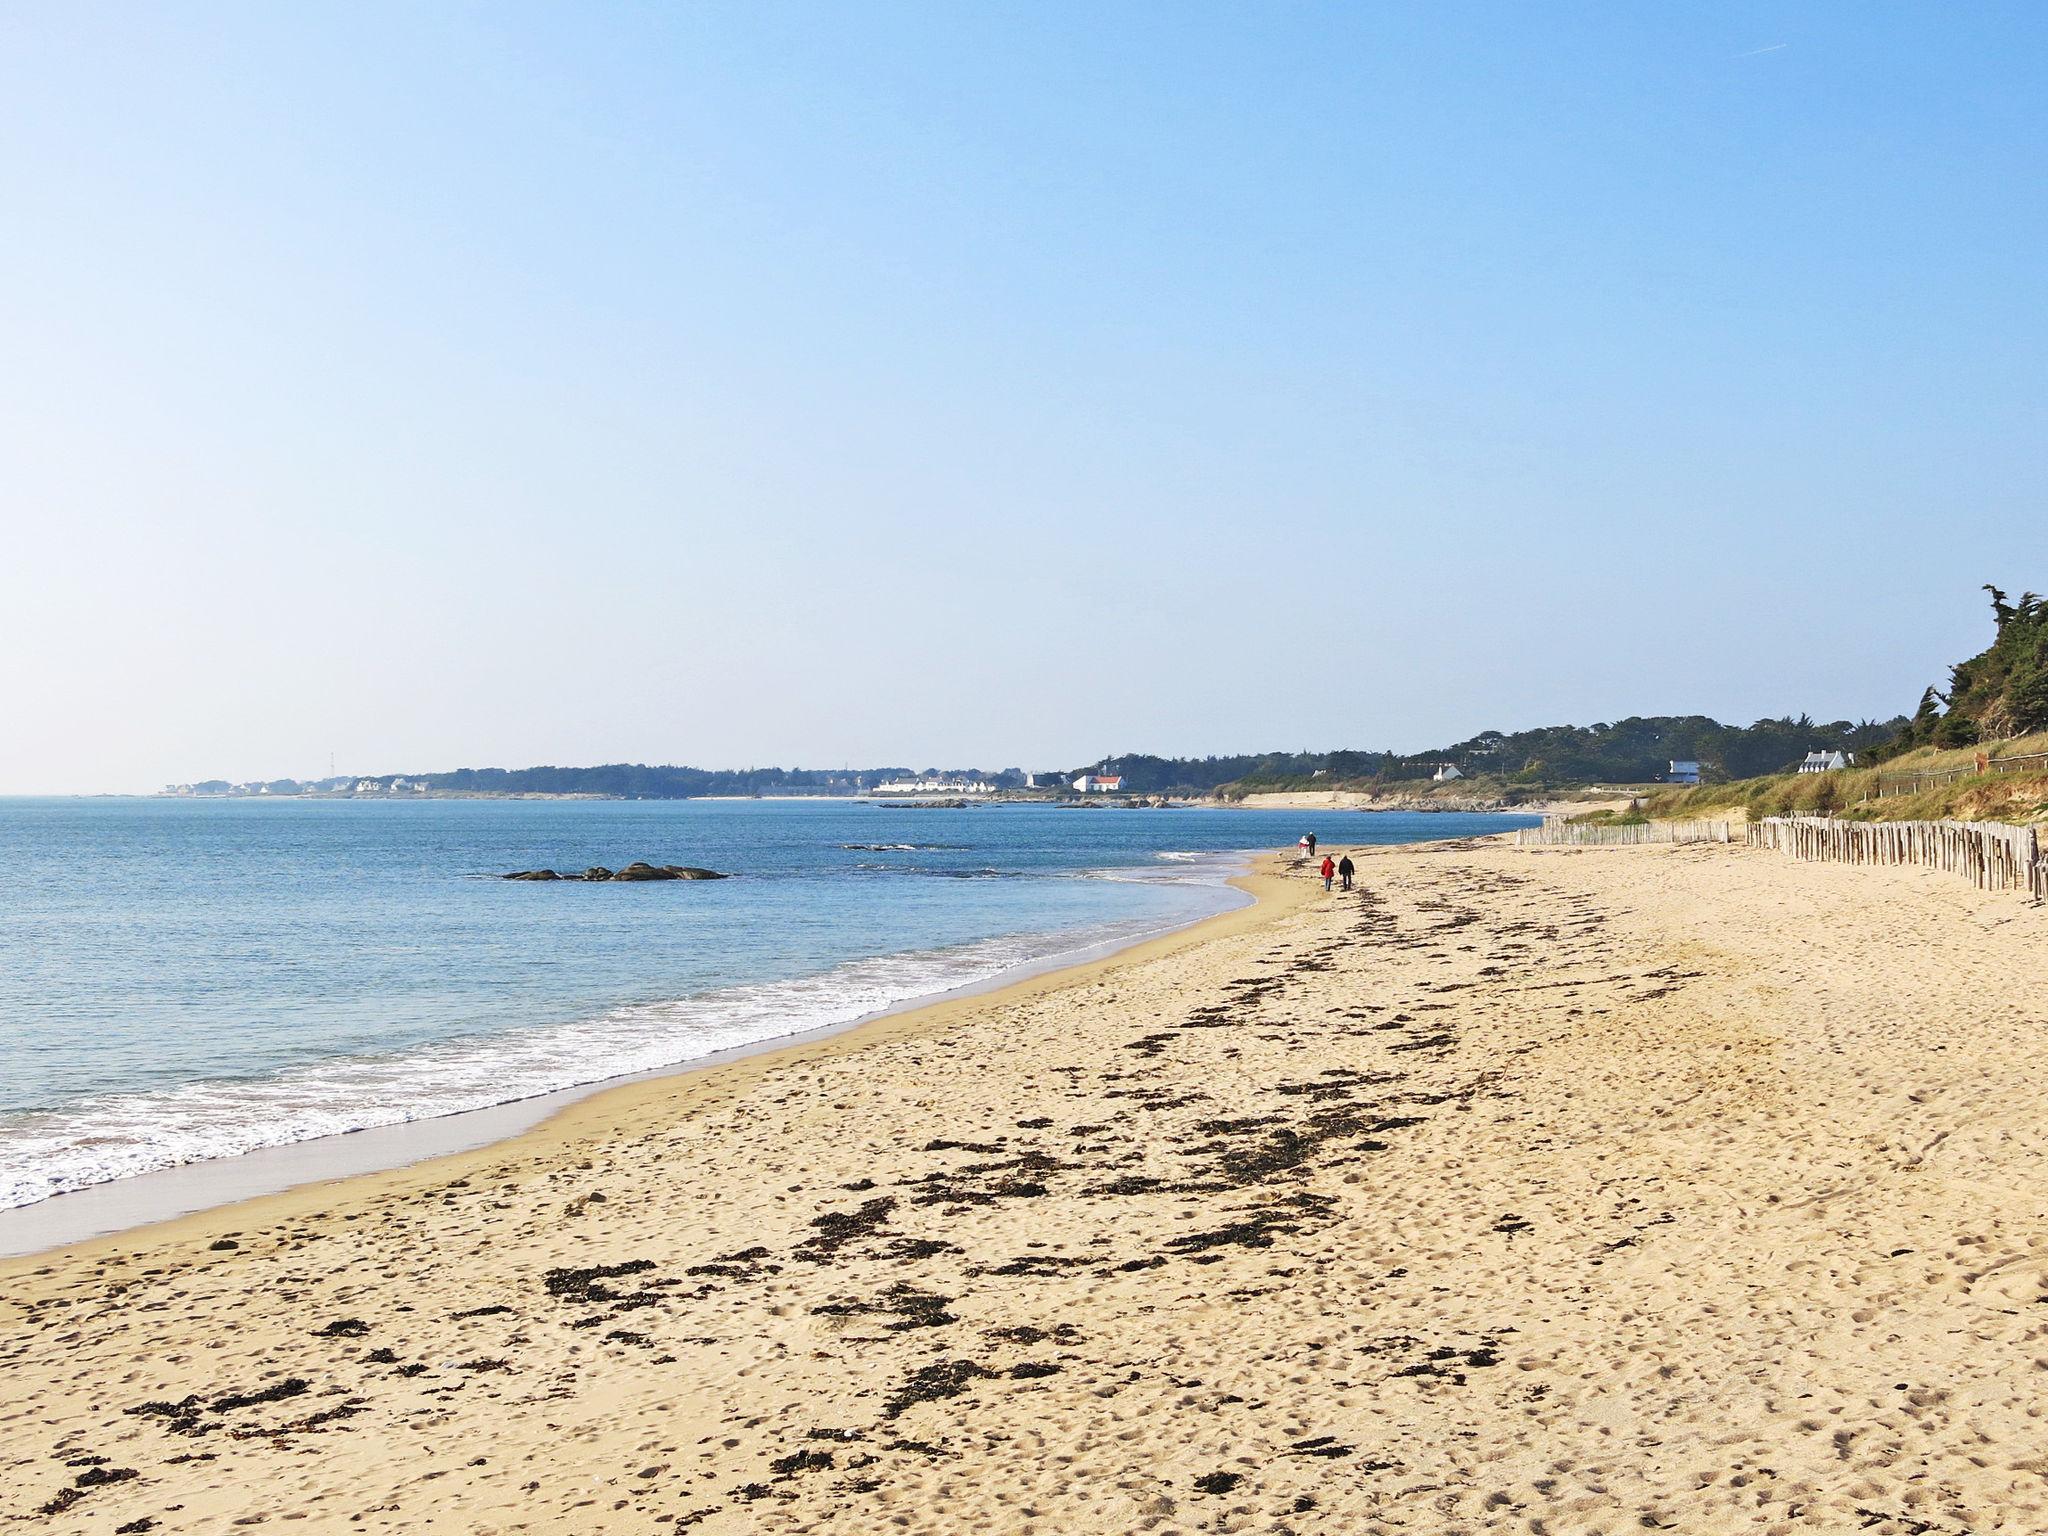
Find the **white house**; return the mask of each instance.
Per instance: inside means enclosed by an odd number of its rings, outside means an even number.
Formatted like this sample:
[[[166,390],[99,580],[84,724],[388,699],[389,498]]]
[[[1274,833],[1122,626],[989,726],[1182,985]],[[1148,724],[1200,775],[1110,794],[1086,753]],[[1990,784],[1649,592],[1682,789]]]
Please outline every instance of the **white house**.
[[[1083,774],[1072,781],[1072,787],[1080,793],[1111,793],[1120,792],[1123,787],[1123,776],[1116,774]]]
[[[1801,774],[1815,774],[1846,769],[1854,764],[1854,756],[1838,750],[1832,751],[1814,750],[1805,755],[1797,770]]]
[[[1465,776],[1461,770],[1454,764],[1446,762],[1439,765],[1431,776],[1434,782],[1446,782],[1459,779]]]
[[[873,795],[904,796],[984,796],[994,793],[994,786],[987,782],[920,777],[883,782],[874,786],[867,792]]]
[[[1668,760],[1668,772],[1665,777],[1666,782],[1690,785],[1698,785],[1701,781],[1701,772],[1699,763],[1694,760]]]

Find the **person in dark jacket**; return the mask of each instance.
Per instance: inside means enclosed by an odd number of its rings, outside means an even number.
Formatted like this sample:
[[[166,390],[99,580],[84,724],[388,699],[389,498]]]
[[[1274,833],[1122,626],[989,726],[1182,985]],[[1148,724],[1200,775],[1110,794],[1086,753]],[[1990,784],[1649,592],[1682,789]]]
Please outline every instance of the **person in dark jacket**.
[[[1337,863],[1337,872],[1340,878],[1342,889],[1347,891],[1352,890],[1355,871],[1355,866],[1348,854]]]

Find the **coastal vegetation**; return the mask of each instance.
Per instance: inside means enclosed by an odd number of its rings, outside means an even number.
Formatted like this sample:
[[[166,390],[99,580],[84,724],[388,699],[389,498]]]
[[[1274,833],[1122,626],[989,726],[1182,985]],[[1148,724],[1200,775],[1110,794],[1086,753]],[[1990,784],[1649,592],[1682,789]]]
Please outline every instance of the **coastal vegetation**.
[[[1893,756],[1919,746],[1958,748],[2048,731],[2048,601],[2029,591],[2012,603],[2003,591],[1987,583],[1996,630],[1993,642],[1983,652],[1953,666],[1946,695],[1931,685],[1923,692],[1917,711],[1880,756]]]
[[[1511,733],[1490,730],[1446,747],[1420,752],[1346,750],[1176,757],[1126,753],[1035,778],[1060,786],[1082,773],[1120,775],[1124,795],[1218,796],[1229,800],[1265,791],[1345,789],[1384,794],[1411,794],[1450,788],[1463,795],[1509,799],[1587,784],[1650,786],[1664,778],[1672,760],[1698,761],[1708,779],[1743,778],[1788,767],[1813,748],[1864,753],[1890,742],[1907,720],[1817,723],[1802,714],[1733,727],[1704,716],[1634,717],[1587,726],[1556,725]],[[892,779],[918,774],[1021,793],[1028,780],[1021,770],[783,769],[710,770],[672,765],[608,764],[589,767],[468,768],[451,771],[237,785],[218,779],[171,789],[177,794],[551,796],[651,799],[771,795],[852,796]],[[1458,771],[1448,786],[1432,782],[1447,763]]]
[[[1459,771],[1452,787],[1464,794],[1507,799],[1585,784],[1652,785],[1664,777],[1672,760],[1697,760],[1709,778],[1740,778],[1788,767],[1813,748],[1865,752],[1891,740],[1907,720],[1817,723],[1802,714],[1733,727],[1704,716],[1633,717],[1586,726],[1557,725],[1516,732],[1486,731],[1450,746],[1419,752],[1345,750],[1175,757],[1130,753],[1103,758],[1081,767],[1030,776],[1059,788],[1081,774],[1119,775],[1124,795],[1220,796],[1229,800],[1264,791],[1345,789],[1392,794],[1425,792],[1446,763]],[[217,779],[173,787],[172,793],[202,795],[335,795],[570,796],[647,799],[774,795],[852,796],[889,780],[921,776],[1024,792],[1028,777],[1022,770],[871,768],[710,770],[685,766],[614,763],[587,767],[467,768],[450,771],[240,784]]]
[[[1965,750],[1964,765],[1991,743],[2012,757],[2018,738],[2048,730],[2048,601],[2029,591],[2015,599],[1987,584],[1997,633],[1985,651],[1953,666],[1946,692],[1929,685],[1910,718],[1818,721],[1806,714],[1765,718],[1741,727],[1701,715],[1632,717],[1584,726],[1554,725],[1513,732],[1489,730],[1447,746],[1420,752],[1356,749],[1174,757],[1128,752],[1057,772],[890,767],[829,770],[772,767],[731,770],[625,763],[578,767],[487,768],[239,785],[216,779],[172,789],[185,794],[539,795],[645,799],[777,795],[854,796],[888,780],[922,775],[1013,792],[1061,788],[1082,773],[1121,776],[1123,795],[1244,797],[1252,793],[1342,789],[1384,796],[1457,795],[1509,801],[1590,785],[1651,788],[1668,781],[1673,763],[1696,763],[1704,787],[1694,793],[1660,793],[1656,804],[1695,810],[1727,805],[1863,811],[1866,800],[1931,805],[2027,803],[2019,780],[1983,793],[1903,794],[1892,784],[1881,797],[1871,772],[1880,764],[1948,774],[1954,765],[1939,753]],[[1812,752],[1842,753],[1860,766],[1846,773],[1793,775],[1792,770]]]
[[[1768,774],[1653,795],[1643,808],[1654,817],[1682,818],[1737,811],[1750,816],[1827,816],[1865,820],[1997,820],[2023,822],[2048,818],[2048,602],[2030,591],[2013,601],[1999,588],[1987,584],[1995,626],[1994,640],[1984,651],[1952,666],[1947,693],[1929,685],[1914,715],[1887,740],[1862,753],[1855,767],[1826,772]]]
[[[1828,816],[1859,820],[1995,820],[2021,822],[2048,819],[2048,732],[1956,749],[1916,747],[1880,763],[1829,772],[1780,774],[1655,793],[1644,799],[1643,812],[1656,819],[1684,819],[1738,813],[1754,819],[1770,816]]]
[[[1458,769],[1457,789],[1465,793],[1511,797],[1589,784],[1649,786],[1667,777],[1672,761],[1696,761],[1708,778],[1741,778],[1789,767],[1812,749],[1861,752],[1888,742],[1906,723],[1903,717],[1887,722],[1838,720],[1821,724],[1805,715],[1760,720],[1748,726],[1727,725],[1706,716],[1633,717],[1586,726],[1558,725],[1510,733],[1490,731],[1431,752],[1301,754],[1288,761],[1271,759],[1217,787],[1229,798],[1260,791],[1338,788],[1383,793],[1415,792],[1428,787],[1445,763]]]

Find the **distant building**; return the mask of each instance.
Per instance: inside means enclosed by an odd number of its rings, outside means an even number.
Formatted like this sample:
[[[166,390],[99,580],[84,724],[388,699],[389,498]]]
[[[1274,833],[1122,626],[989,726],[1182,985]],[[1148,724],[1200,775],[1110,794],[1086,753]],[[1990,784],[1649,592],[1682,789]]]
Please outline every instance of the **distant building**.
[[[1667,773],[1665,777],[1666,782],[1687,785],[1698,785],[1701,781],[1700,763],[1693,760],[1669,760]]]
[[[1072,787],[1081,793],[1113,793],[1122,791],[1124,781],[1122,775],[1112,774],[1083,774],[1073,780]]]
[[[919,777],[888,781],[873,786],[868,792],[873,795],[896,796],[945,796],[950,797],[983,796],[994,793],[994,785],[979,781]]]
[[[1854,755],[1837,750],[1833,751],[1815,750],[1807,753],[1796,770],[1801,774],[1815,774],[1846,769],[1854,764]]]
[[[1446,762],[1439,765],[1431,776],[1435,782],[1447,782],[1465,777],[1464,773],[1454,764]]]

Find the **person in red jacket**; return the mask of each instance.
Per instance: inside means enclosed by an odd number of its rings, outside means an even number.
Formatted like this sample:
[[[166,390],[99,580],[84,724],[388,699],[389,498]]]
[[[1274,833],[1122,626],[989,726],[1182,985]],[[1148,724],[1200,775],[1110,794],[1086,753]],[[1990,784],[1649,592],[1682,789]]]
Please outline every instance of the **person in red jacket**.
[[[1331,889],[1336,870],[1334,861],[1327,853],[1323,859],[1319,870],[1326,892]]]

